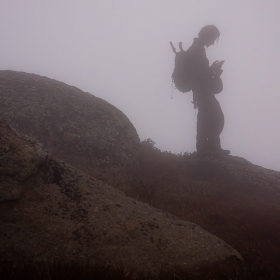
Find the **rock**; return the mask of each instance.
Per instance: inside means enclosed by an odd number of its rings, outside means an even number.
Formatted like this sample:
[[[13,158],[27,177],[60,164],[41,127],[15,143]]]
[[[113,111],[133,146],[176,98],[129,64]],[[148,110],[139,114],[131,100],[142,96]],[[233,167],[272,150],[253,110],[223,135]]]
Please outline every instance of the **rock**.
[[[36,173],[39,166],[47,154],[43,151],[39,145],[35,143],[28,140],[23,142],[19,135],[15,130],[11,129],[9,125],[2,120],[0,129],[1,131],[0,160],[1,184],[0,187],[0,201],[14,200],[19,198],[22,193],[22,186],[20,182],[27,180],[31,175]]]
[[[211,265],[227,262],[230,267],[231,260],[242,260],[241,255],[222,240],[192,223],[180,220],[174,216],[128,197],[121,192],[99,180],[95,179],[67,164],[59,161],[46,154],[33,142],[11,129],[6,122],[0,119],[0,131],[1,135],[0,150],[2,158],[0,172],[1,184],[5,183],[6,189],[18,189],[17,195],[3,196],[0,205],[0,262],[9,262],[20,263],[46,260],[51,261],[69,261],[90,260],[113,265],[123,265],[131,270],[146,272],[153,272],[161,269],[170,270],[175,268],[194,269],[202,265]]]
[[[280,195],[280,172],[264,168],[260,166],[251,163],[245,159],[240,157],[228,155],[227,156],[215,157],[207,157],[190,162],[189,167],[192,173],[197,179],[202,180],[224,179],[228,181],[236,181],[240,183],[244,183],[253,187],[257,188]]]
[[[137,168],[139,163],[138,152],[140,141],[135,129],[126,116],[119,110],[107,102],[89,93],[84,92],[76,88],[46,77],[22,72],[8,71],[0,71],[0,108],[3,117],[7,119],[11,125],[21,132],[30,136],[32,140],[39,142],[51,153],[60,159],[83,171],[112,185],[127,183],[133,181],[133,173]]]

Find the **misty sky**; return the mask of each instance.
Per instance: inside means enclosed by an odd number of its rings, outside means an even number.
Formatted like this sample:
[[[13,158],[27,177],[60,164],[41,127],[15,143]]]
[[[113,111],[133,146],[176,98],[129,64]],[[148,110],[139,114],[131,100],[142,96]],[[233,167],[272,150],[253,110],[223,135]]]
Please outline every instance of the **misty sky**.
[[[181,40],[186,50],[192,43],[193,39],[204,25],[214,24],[219,28],[221,35],[219,42],[206,50],[211,64],[215,60],[225,60],[223,77],[224,91],[217,96],[225,115],[225,127],[221,137],[223,148],[231,150],[231,154],[243,157],[255,164],[280,171],[280,132],[279,128],[280,112],[280,81],[279,76],[280,54],[280,0],[247,0],[242,1],[230,0],[148,0],[39,0],[0,0],[0,69],[29,72],[49,77],[77,87],[109,102],[124,112],[136,128],[141,140],[151,138],[159,149],[177,153],[195,151],[196,117],[192,104],[192,93],[182,94],[175,89],[171,100],[172,89],[171,76],[174,64],[174,55],[169,44],[171,40],[176,46]]]

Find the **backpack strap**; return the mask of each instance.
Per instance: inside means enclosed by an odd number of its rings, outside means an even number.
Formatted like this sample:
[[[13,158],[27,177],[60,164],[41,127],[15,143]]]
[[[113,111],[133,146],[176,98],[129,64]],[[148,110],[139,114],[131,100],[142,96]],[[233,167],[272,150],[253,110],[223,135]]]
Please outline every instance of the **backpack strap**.
[[[195,111],[197,108],[197,102],[196,97],[194,91],[193,93],[193,99],[192,103],[193,103]]]

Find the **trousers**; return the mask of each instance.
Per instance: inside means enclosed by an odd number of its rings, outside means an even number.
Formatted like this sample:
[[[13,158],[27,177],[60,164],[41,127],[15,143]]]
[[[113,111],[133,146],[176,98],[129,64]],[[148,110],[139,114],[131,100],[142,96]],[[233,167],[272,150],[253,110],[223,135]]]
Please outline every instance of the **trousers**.
[[[197,102],[198,113],[197,118],[197,126],[196,147],[198,152],[211,151],[220,150],[221,148],[220,135],[224,127],[224,115],[222,111],[221,107],[214,95],[211,95],[206,98],[200,98]]]

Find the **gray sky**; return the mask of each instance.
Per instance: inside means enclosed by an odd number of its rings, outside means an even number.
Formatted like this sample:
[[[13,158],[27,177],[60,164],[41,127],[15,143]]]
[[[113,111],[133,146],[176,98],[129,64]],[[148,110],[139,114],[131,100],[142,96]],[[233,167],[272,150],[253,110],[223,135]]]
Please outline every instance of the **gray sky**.
[[[243,157],[255,164],[280,171],[280,133],[279,129],[280,111],[280,81],[279,77],[280,51],[280,0],[274,0],[226,0],[147,0],[16,0],[0,0],[0,35],[1,39],[0,56],[0,68],[39,74],[70,84],[104,99],[124,112],[136,128],[141,140],[151,138],[160,149],[177,153],[195,151],[196,117],[191,101],[192,93],[182,94],[175,89],[171,100],[172,86],[171,79],[174,63],[174,55],[169,44],[169,40],[176,44],[181,40],[186,50],[203,25],[214,24],[220,29],[221,36],[217,45],[207,48],[207,54],[211,64],[215,60],[225,60],[223,77],[224,91],[217,96],[225,115],[225,127],[221,136],[223,148],[231,150],[231,154]]]

